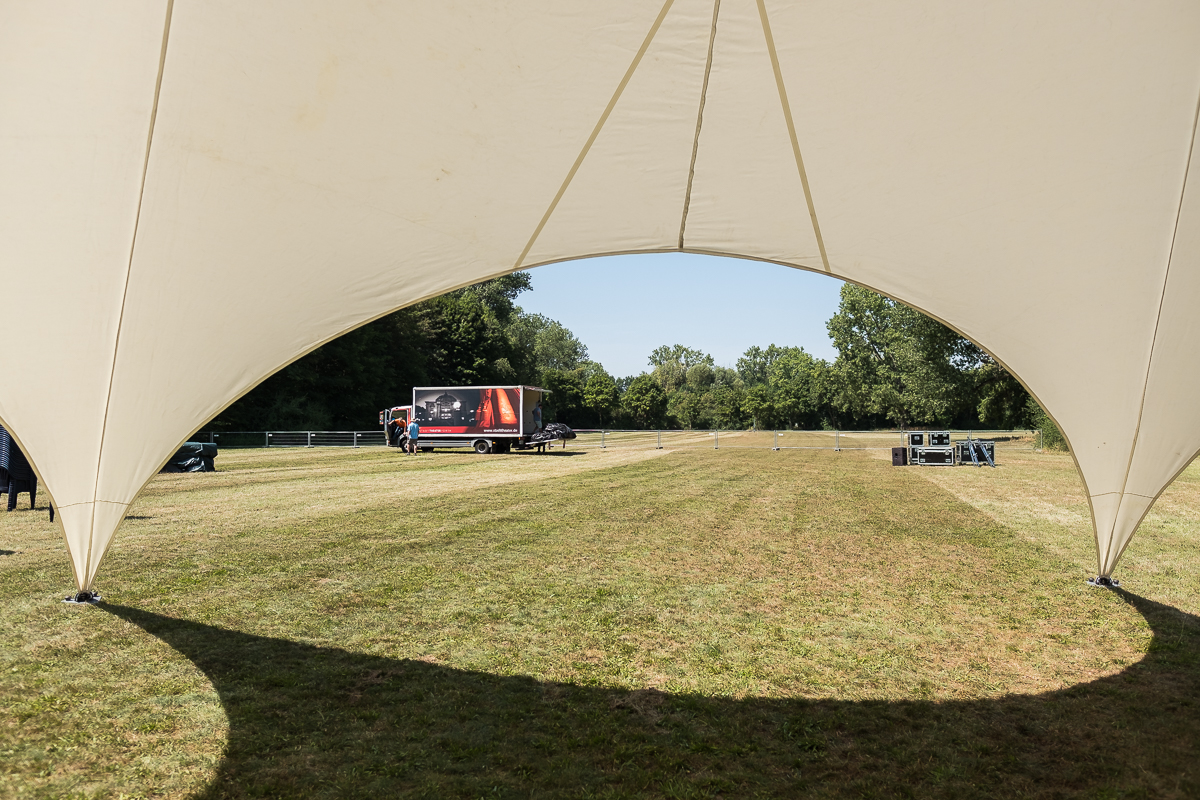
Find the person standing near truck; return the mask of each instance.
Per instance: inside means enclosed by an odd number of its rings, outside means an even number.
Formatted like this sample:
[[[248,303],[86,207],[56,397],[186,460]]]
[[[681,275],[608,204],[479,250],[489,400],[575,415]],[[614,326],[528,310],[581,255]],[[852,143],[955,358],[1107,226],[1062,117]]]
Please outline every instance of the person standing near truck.
[[[534,431],[540,430],[542,427],[542,417],[543,419],[542,405],[540,400],[538,400],[531,412],[534,425]]]
[[[408,426],[408,448],[409,454],[415,454],[417,451],[417,445],[420,429],[419,425],[414,416]]]

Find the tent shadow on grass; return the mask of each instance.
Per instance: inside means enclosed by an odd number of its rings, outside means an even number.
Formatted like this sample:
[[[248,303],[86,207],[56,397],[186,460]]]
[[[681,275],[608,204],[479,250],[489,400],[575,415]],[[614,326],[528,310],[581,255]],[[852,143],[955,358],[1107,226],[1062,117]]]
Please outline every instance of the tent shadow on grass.
[[[1123,591],[1121,595],[1149,621],[1155,635],[1146,658],[1121,673],[1061,691],[972,701],[862,701],[719,698],[561,684],[454,669],[420,661],[376,657],[241,633],[121,606],[102,606],[180,651],[207,675],[218,692],[230,722],[228,746],[214,782],[197,794],[203,798],[259,796],[352,797],[382,796],[719,797],[892,797],[961,797],[1001,791],[1025,797],[1200,796],[1194,756],[1200,732],[1200,619]]]

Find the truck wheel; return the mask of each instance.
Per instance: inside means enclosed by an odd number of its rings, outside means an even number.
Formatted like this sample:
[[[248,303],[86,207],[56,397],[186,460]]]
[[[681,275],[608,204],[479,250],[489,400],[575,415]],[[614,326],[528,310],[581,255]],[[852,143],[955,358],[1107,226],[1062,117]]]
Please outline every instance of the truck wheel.
[[[474,442],[474,449],[476,453],[483,454],[487,454],[491,452],[491,446],[489,442],[485,440],[478,440]]]

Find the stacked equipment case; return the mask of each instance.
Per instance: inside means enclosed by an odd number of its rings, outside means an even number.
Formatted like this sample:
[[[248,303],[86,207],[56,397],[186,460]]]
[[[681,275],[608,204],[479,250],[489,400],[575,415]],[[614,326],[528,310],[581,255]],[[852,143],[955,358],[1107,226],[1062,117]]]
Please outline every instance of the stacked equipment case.
[[[995,467],[995,442],[991,440],[968,439],[952,442],[950,431],[919,432],[905,432],[906,447],[892,448],[892,466],[919,465],[935,465],[946,466],[971,464],[978,466],[986,465]]]
[[[946,465],[951,466],[956,463],[954,446],[951,445],[949,432],[943,431],[933,432],[910,432],[906,433],[908,448],[908,465]]]
[[[952,466],[956,464],[954,448],[950,447],[924,447],[919,449],[917,465],[935,465]]]
[[[996,442],[989,439],[970,439],[950,441],[950,431],[911,431],[905,433],[905,446],[892,448],[892,467],[905,467],[910,464],[916,467],[952,467],[956,464],[972,464],[978,467],[996,467]]]

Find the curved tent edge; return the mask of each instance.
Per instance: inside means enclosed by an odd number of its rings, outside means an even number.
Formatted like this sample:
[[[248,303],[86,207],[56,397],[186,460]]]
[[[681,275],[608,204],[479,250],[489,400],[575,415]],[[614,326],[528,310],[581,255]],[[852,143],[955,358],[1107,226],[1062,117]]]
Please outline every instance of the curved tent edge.
[[[680,253],[730,258],[774,264],[782,267],[802,270],[834,278],[878,293],[930,317],[972,342],[991,357],[1021,384],[1057,425],[1059,425],[1052,412],[1018,373],[1012,369],[987,346],[938,316],[923,309],[920,305],[888,292],[879,290],[868,283],[844,276],[834,269],[827,272],[822,265],[818,266],[706,249],[669,247],[599,252],[545,260],[518,268],[509,267],[489,273],[478,280],[462,283],[376,314],[330,336],[325,337],[266,372],[202,420],[194,420],[189,433],[162,456],[157,468],[143,482],[128,502],[96,499],[95,502],[118,503],[129,507],[170,456],[199,429],[273,375],[326,344],[364,326],[405,308],[462,288],[509,274],[552,264],[624,255]],[[1108,564],[1107,573],[1102,557],[1097,516],[1086,474],[1081,468],[1068,432],[1060,425],[1060,430],[1065,439],[1088,501],[1092,524],[1099,574],[1109,576],[1119,557]],[[89,586],[121,525],[119,520],[107,537],[101,554],[94,562],[94,569],[89,569]],[[1152,501],[1132,529],[1136,531],[1145,515],[1153,505]],[[1182,471],[1182,469],[1159,489],[1159,496]],[[1122,553],[1133,537],[1132,532],[1121,549]],[[1200,454],[1199,450],[1188,463]]]

